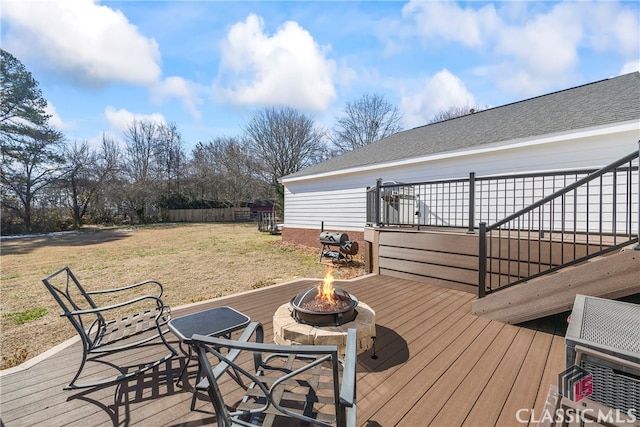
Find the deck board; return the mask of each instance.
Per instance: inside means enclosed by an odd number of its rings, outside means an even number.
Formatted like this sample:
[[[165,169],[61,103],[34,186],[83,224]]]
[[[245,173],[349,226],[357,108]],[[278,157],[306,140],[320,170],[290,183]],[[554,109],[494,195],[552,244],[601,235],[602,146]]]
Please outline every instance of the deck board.
[[[449,335],[452,339],[447,341],[444,347],[440,348],[433,345],[426,348],[424,352],[413,358],[400,370],[402,376],[398,375],[402,380],[393,396],[377,411],[376,416],[382,420],[387,420],[388,424],[382,423],[380,425],[394,425],[400,422],[402,418],[418,401],[422,396],[446,370],[480,334],[487,323],[482,319],[473,319],[469,326],[453,339],[454,334],[449,331],[445,335]],[[410,370],[404,369],[406,366]]]
[[[491,377],[487,382],[485,387],[473,407],[460,425],[468,427],[482,426],[489,425],[497,420],[501,412],[507,397],[511,391],[535,335],[535,331],[524,328],[518,328],[518,332],[505,355]]]
[[[539,383],[538,394],[537,392],[535,403],[533,406],[533,414],[538,416],[536,417],[532,417],[532,421],[528,424],[531,426],[538,423],[533,421],[533,418],[540,419],[543,409],[545,405],[548,393],[548,386],[545,387],[545,384],[557,384],[558,374],[566,368],[565,347],[564,339],[559,335],[552,336],[552,341],[549,353],[546,362],[545,370]]]
[[[476,355],[482,355],[491,348],[498,337],[504,325],[496,323],[491,323],[480,332],[469,346],[466,346],[454,362],[443,368],[444,372],[402,419],[405,425],[431,424],[445,406],[459,406],[452,402],[454,392],[459,389],[466,380],[473,377],[473,371],[479,359]],[[420,377],[426,377],[430,370],[423,370]],[[453,421],[450,425],[457,425]]]
[[[505,403],[495,425],[509,427],[507,426],[526,425],[529,423],[521,423],[514,417],[518,410],[533,408],[543,374],[553,337],[551,335],[537,331],[534,337],[531,347],[527,353],[521,369],[516,377],[513,388],[507,397]]]
[[[521,408],[541,408],[548,389],[564,366],[564,345],[562,337],[545,331],[505,324],[472,315],[470,309],[474,294],[394,277],[373,275],[336,283],[376,310],[377,336],[375,346],[377,359],[372,359],[373,349],[359,356],[357,378],[358,424],[362,426],[465,425],[472,426],[499,425],[512,426],[518,424],[514,414]],[[205,395],[198,396],[195,411],[188,411],[198,363],[190,362],[185,380],[176,384],[177,376],[187,360],[182,354],[143,376],[117,385],[81,391],[62,391],[76,371],[81,350],[78,342],[25,369],[2,371],[0,378],[0,416],[5,426],[53,425],[113,426],[120,425],[189,426],[215,423],[215,415]],[[174,317],[216,306],[232,306],[264,324],[266,341],[272,339],[272,315],[281,304],[286,303],[299,291],[317,284],[320,279],[303,279],[290,283],[174,309]],[[135,356],[123,353],[111,356],[110,362],[125,366],[143,358],[165,354],[164,346],[147,346]],[[226,376],[220,384],[236,400],[242,393]],[[90,366],[89,372],[97,373],[112,369],[106,366]],[[178,347],[178,341],[170,334],[170,343]]]
[[[499,366],[518,332],[516,328],[505,327],[503,331],[495,338],[481,357],[469,361],[470,369],[469,374],[462,378],[455,390],[451,392],[441,410],[434,414],[432,425],[462,425],[475,403],[474,401],[467,399],[468,395],[480,396],[491,378]],[[434,387],[431,391],[435,393],[440,392],[444,397],[449,391],[447,385],[454,386],[455,377],[441,382],[441,392]],[[419,408],[415,408],[409,415],[419,415]],[[451,378],[460,372],[452,372]],[[451,370],[456,369],[453,365]]]

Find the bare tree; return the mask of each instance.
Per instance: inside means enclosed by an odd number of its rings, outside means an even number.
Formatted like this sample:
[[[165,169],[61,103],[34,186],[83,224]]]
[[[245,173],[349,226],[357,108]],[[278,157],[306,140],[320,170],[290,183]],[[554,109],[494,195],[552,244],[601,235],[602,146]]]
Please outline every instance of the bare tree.
[[[125,206],[126,195],[124,190],[128,185],[126,177],[124,156],[120,147],[117,141],[111,137],[103,134],[101,145],[98,155],[98,169],[102,178],[100,188],[93,205],[90,207],[91,215],[97,220],[108,223],[114,220],[114,213],[122,214]]]
[[[192,151],[189,171],[189,184],[187,188],[183,188],[183,194],[189,198],[195,200],[217,199],[217,188],[215,188],[216,179],[215,162],[215,153],[210,147],[210,143],[206,143],[198,142]]]
[[[159,138],[159,132],[158,127],[155,122],[148,120],[134,120],[124,132],[126,147],[126,164],[130,177],[133,182],[146,182],[152,179],[153,168],[152,166],[154,151]]]
[[[359,98],[352,102],[348,102],[344,110],[344,116],[337,118],[330,139],[340,152],[347,152],[367,145],[377,141],[401,130],[401,123],[402,117],[398,109],[387,101],[383,95],[376,93],[372,94],[366,93]]]
[[[126,143],[125,154],[126,163],[125,168],[129,181],[126,192],[128,209],[134,211],[140,220],[144,222],[153,219],[150,214],[158,215],[161,211],[152,209],[165,206],[169,200],[179,196],[181,182],[186,172],[187,163],[184,151],[182,137],[174,123],[168,124],[160,123],[147,120],[134,120],[124,133]]]
[[[68,202],[71,213],[74,228],[79,228],[91,202],[94,198],[99,186],[99,180],[96,175],[97,169],[97,156],[95,152],[91,151],[86,141],[81,143],[75,141],[65,148],[65,157],[67,160],[69,171],[66,177],[66,188],[68,192]]]
[[[169,124],[157,124],[158,136],[154,151],[155,162],[158,169],[158,174],[166,184],[167,196],[171,196],[175,192],[179,192],[179,185],[184,172],[185,163],[185,156],[182,137],[178,130],[174,122]]]
[[[271,107],[258,112],[251,118],[244,129],[250,141],[250,146],[255,157],[266,165],[273,185],[277,184],[279,178],[298,171],[312,164],[318,153],[322,151],[324,131],[317,127],[311,118],[290,107]]]
[[[220,184],[219,189],[220,199],[227,201],[237,207],[241,201],[247,201],[249,195],[249,191],[254,161],[247,154],[247,143],[243,143],[235,138],[216,138],[211,145],[218,179]]]
[[[452,106],[446,109],[440,111],[433,116],[429,123],[434,123],[448,120],[467,115],[476,113],[483,110],[488,107],[483,107],[464,105],[462,106]]]
[[[125,152],[125,169],[127,173],[129,182],[125,193],[126,197],[127,208],[132,211],[143,222],[148,221],[148,212],[154,198],[157,194],[157,188],[159,181],[154,173],[158,170],[154,162],[154,156],[160,135],[158,126],[155,122],[148,120],[134,120],[124,133],[126,145]]]
[[[68,194],[67,198],[73,221],[74,228],[79,228],[92,207],[94,212],[98,211],[96,204],[104,204],[105,200],[99,200],[100,195],[106,195],[107,184],[115,178],[120,166],[117,145],[113,139],[103,135],[101,152],[91,150],[86,141],[81,143],[75,142],[66,148],[65,155],[68,165],[68,173],[64,181]],[[118,190],[121,191],[121,185]]]
[[[248,122],[244,129],[250,142],[252,153],[261,164],[268,176],[270,181],[278,196],[281,209],[284,201],[284,188],[279,182],[280,178],[298,171],[312,164],[320,156],[323,146],[324,131],[317,127],[311,118],[291,107],[270,107],[257,112]]]
[[[202,195],[207,199],[227,202],[235,206],[239,206],[243,202],[270,196],[269,183],[264,182],[259,163],[252,157],[249,141],[234,137],[219,137],[207,143],[199,143],[193,151],[192,172]]]

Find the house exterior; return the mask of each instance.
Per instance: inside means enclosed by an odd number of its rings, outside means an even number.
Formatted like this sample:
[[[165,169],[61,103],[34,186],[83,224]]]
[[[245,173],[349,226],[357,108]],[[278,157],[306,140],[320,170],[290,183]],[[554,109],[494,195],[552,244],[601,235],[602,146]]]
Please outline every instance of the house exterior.
[[[471,114],[465,116],[396,133],[375,143],[323,162],[282,178],[285,189],[285,202],[283,240],[315,246],[321,231],[345,231],[352,240],[363,240],[366,223],[366,189],[376,185],[376,180],[412,183],[436,180],[466,178],[472,172],[479,176],[581,169],[602,167],[638,149],[640,137],[640,73],[634,72]]]

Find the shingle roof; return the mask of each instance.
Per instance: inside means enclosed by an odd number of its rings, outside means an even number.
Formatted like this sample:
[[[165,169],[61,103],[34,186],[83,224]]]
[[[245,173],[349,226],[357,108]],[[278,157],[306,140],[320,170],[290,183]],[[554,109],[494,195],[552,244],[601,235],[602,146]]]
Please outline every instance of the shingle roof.
[[[628,74],[485,110],[472,114],[399,132],[377,142],[304,169],[285,178],[292,178],[330,172],[351,168],[359,167],[464,149],[485,144],[526,138],[633,120],[640,120],[640,72]]]

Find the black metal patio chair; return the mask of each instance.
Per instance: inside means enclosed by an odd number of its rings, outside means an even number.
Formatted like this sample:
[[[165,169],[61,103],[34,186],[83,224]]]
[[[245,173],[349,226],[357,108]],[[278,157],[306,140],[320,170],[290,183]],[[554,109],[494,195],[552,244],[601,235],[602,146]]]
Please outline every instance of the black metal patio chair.
[[[79,335],[82,343],[83,351],[82,359],[77,372],[65,390],[103,386],[129,379],[161,364],[179,353],[166,341],[164,335],[168,330],[165,325],[171,318],[170,308],[162,302],[163,287],[159,281],[149,280],[118,288],[92,291],[86,291],[68,266],[61,269],[43,279],[45,285],[63,310],[61,315],[69,320]],[[133,369],[123,369],[119,374],[105,378],[76,383],[87,361],[110,353],[139,348],[159,338],[170,352],[158,359]],[[93,301],[101,296],[114,299],[119,295],[129,299],[124,301],[110,302],[102,305]]]
[[[198,356],[203,378],[196,386],[197,390],[206,391],[213,405],[219,427],[262,425],[266,426],[310,425],[343,427],[356,425],[356,329],[348,329],[345,358],[339,358],[338,347],[334,345],[286,345],[268,344],[261,342],[262,326],[254,323],[247,329],[256,329],[257,342],[231,340],[194,334],[189,343],[198,349]],[[242,378],[235,383],[244,384],[244,378],[249,384],[240,401],[230,383],[223,384],[224,390],[220,388],[220,376],[229,369]],[[241,358],[242,353],[253,356]]]

